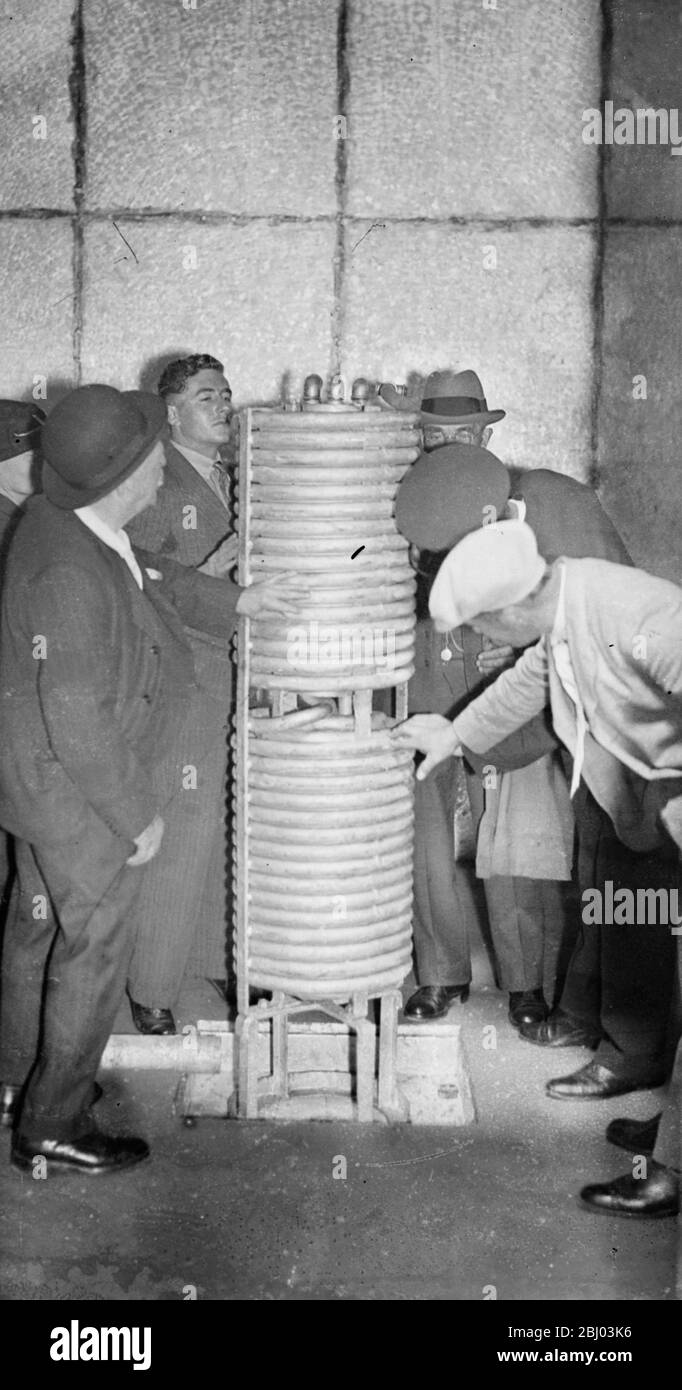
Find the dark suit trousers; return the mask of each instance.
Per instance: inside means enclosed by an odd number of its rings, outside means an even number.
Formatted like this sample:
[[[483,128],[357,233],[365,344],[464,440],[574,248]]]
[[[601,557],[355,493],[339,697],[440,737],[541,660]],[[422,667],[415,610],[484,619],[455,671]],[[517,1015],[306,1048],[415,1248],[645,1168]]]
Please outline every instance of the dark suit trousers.
[[[459,984],[471,981],[469,929],[476,920],[477,907],[466,869],[455,860],[453,827],[455,786],[452,762],[448,759],[421,782],[415,782],[414,932],[414,942],[419,984]],[[508,876],[497,876],[482,881],[501,988],[509,992],[546,988],[551,998],[565,915],[564,887],[554,881]],[[467,776],[474,825],[478,825],[483,812],[483,792],[480,776]]]
[[[73,1139],[89,1127],[88,1106],[98,1065],[122,999],[131,947],[131,909],[143,881],[144,867],[127,867],[124,862],[131,849],[103,828],[96,840],[87,835],[82,842],[38,847],[15,841],[17,870],[4,941],[0,1043],[0,1074],[5,1082],[22,1086],[28,1080],[19,1121],[20,1132],[28,1138]]]
[[[131,998],[149,1007],[163,1008],[174,1007],[190,962],[194,974],[226,979],[227,872],[226,799],[227,735],[223,734],[197,768],[196,788],[180,789],[162,811],[166,831],[158,854],[149,866],[134,911],[134,949],[127,981]]]
[[[645,1079],[652,1069],[663,1067],[675,972],[675,938],[666,924],[592,925],[581,923],[561,1000],[561,1009],[585,1023],[593,1032],[603,1034],[595,1059],[629,1079]],[[604,884],[610,880],[616,889],[670,888],[679,886],[680,872],[675,849],[637,853],[617,839],[611,821],[582,783],[574,799],[578,839],[578,874],[580,890],[597,889],[604,894]]]

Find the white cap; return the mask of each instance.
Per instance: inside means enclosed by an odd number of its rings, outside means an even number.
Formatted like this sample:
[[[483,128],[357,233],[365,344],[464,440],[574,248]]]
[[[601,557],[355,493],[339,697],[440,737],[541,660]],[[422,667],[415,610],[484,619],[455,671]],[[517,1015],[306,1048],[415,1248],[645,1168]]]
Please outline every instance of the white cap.
[[[444,631],[468,622],[482,612],[494,612],[520,602],[536,588],[546,569],[546,562],[538,553],[535,534],[525,522],[510,520],[487,525],[468,534],[450,552],[438,571],[429,596],[429,609],[438,629]]]

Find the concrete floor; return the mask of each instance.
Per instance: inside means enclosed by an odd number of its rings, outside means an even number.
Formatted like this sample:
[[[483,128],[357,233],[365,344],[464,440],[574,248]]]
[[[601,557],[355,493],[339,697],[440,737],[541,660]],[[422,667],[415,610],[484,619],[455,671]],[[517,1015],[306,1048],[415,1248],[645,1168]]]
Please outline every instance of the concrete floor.
[[[0,1157],[0,1298],[13,1299],[119,1300],[440,1300],[675,1300],[676,1221],[631,1222],[593,1215],[580,1209],[575,1196],[581,1184],[618,1175],[628,1169],[628,1156],[605,1143],[607,1121],[618,1114],[646,1117],[660,1107],[660,1093],[644,1093],[605,1103],[559,1103],[544,1097],[543,1081],[572,1070],[588,1057],[580,1050],[548,1053],[518,1040],[506,1018],[506,998],[496,992],[483,948],[476,955],[474,990],[468,1003],[452,1010],[463,1029],[479,1123],[463,1129],[206,1121],[189,1130],[173,1114],[175,1078],[163,1073],[105,1074],[106,1094],[97,1116],[110,1129],[129,1126],[152,1143],[152,1161],[127,1174],[92,1179],[63,1175],[36,1182],[8,1169],[9,1136],[3,1133]],[[178,1023],[220,1015],[219,999],[209,986],[196,984],[183,998]],[[127,1007],[121,1011],[117,1031],[132,1029]],[[335,1178],[340,1156],[346,1159],[347,1178]],[[496,1026],[496,1049],[490,1048],[490,1024]]]

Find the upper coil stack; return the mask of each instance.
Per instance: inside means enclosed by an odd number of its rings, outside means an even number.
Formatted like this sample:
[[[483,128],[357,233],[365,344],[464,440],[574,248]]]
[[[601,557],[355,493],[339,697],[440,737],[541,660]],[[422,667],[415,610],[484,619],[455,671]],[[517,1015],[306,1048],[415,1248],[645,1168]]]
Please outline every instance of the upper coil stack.
[[[328,693],[395,686],[407,681],[413,672],[415,576],[408,559],[408,544],[396,529],[393,514],[397,485],[419,452],[418,417],[414,414],[337,404],[313,407],[294,413],[261,409],[251,411],[248,452],[248,551],[244,559],[247,579],[294,571],[310,583],[309,601],[297,612],[296,623],[283,630],[281,622],[255,620],[250,623],[250,666],[253,684],[265,689]],[[240,478],[240,512],[247,480]]]

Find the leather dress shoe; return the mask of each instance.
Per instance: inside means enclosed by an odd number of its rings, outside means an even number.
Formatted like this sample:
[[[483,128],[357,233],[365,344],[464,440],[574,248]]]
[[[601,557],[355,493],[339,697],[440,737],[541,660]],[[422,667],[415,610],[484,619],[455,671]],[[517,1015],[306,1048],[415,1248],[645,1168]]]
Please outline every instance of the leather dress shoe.
[[[430,985],[420,987],[410,998],[404,1008],[405,1017],[421,1021],[430,1021],[443,1017],[447,1014],[452,1003],[458,998],[463,1005],[467,1000],[469,995],[469,984],[452,986]]]
[[[22,1088],[11,1084],[6,1084],[0,1088],[0,1127],[7,1128],[12,1128],[17,1115],[18,1103]],[[94,1082],[90,1105],[96,1104],[102,1097],[103,1091],[100,1085]]]
[[[596,1047],[600,1038],[582,1024],[557,1008],[546,1018],[537,1022],[522,1023],[519,1028],[519,1036],[524,1040],[546,1047]]]
[[[541,989],[510,992],[509,1022],[519,1030],[523,1025],[534,1026],[546,1020],[548,1015],[548,1009]]]
[[[133,1021],[137,1030],[141,1033],[147,1035],[172,1035],[176,1033],[176,1027],[174,1018],[170,1009],[148,1007],[138,1003],[129,996]]]
[[[665,1077],[664,1073],[638,1081],[620,1076],[594,1060],[571,1075],[551,1080],[546,1084],[546,1094],[552,1098],[570,1100],[602,1100],[640,1090],[651,1089],[663,1084]]]
[[[610,1122],[606,1131],[606,1138],[608,1142],[631,1153],[651,1156],[656,1142],[661,1116],[660,1112],[649,1120],[634,1120],[626,1118],[617,1118]]]
[[[119,1137],[109,1136],[94,1128],[80,1138],[72,1140],[60,1140],[47,1138],[40,1140],[27,1139],[18,1134],[14,1137],[11,1153],[12,1166],[22,1171],[32,1172],[35,1158],[43,1158],[47,1161],[48,1169],[57,1168],[95,1175],[121,1170],[149,1158],[149,1147],[143,1139],[133,1136]]]
[[[676,1216],[679,1211],[679,1174],[651,1160],[647,1178],[635,1178],[629,1173],[608,1183],[588,1185],[581,1190],[580,1197],[582,1203],[591,1210],[611,1215],[635,1218],[659,1218]]]

